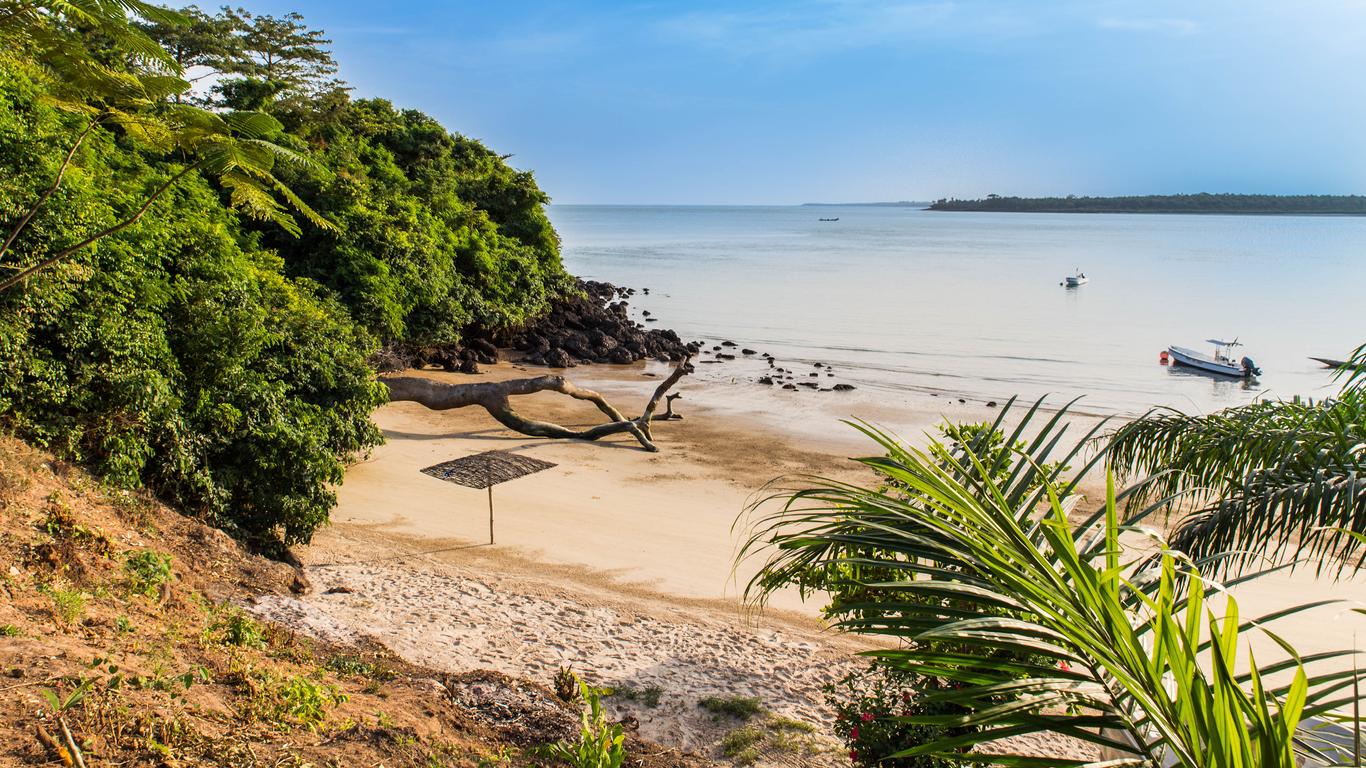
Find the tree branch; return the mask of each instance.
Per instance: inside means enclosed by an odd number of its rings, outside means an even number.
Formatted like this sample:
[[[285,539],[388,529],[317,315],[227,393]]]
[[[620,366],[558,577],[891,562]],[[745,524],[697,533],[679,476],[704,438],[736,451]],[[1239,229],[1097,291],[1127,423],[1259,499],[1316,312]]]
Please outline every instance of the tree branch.
[[[59,187],[70,164],[75,154],[85,139],[102,120],[102,115],[91,120],[89,124],[80,134],[66,155],[53,182],[41,195],[25,215],[21,218],[0,247],[0,259],[7,252],[14,241],[41,207]]]
[[[680,379],[694,370],[686,357],[655,391],[638,419],[627,419],[599,393],[579,387],[561,376],[545,376],[496,382],[481,382],[462,384],[447,384],[417,377],[392,377],[379,379],[389,390],[390,402],[408,401],[417,402],[433,410],[444,410],[472,406],[480,406],[508,429],[531,436],[560,439],[595,440],[615,434],[631,433],[646,451],[657,451],[650,428],[651,421],[674,417],[671,401],[665,415],[658,417],[654,415],[659,402]],[[561,393],[576,399],[591,402],[611,421],[584,429],[573,429],[558,424],[526,418],[511,406],[509,398],[549,391]]]
[[[17,274],[0,282],[0,291],[5,290],[23,281],[34,273],[45,269],[101,239],[117,233],[137,222],[160,196],[183,177],[199,167],[202,160],[188,166],[158,188],[144,203],[135,214],[121,222],[91,236],[79,243],[62,250],[33,266],[24,270]]]

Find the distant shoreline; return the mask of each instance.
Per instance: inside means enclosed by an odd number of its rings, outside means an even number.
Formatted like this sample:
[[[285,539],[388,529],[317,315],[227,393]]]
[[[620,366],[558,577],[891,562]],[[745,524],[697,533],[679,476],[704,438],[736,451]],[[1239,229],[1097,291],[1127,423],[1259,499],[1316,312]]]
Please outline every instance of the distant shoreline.
[[[1366,216],[1366,196],[1350,195],[1306,195],[1298,196],[1215,194],[1202,193],[1187,195],[1161,195],[1110,197],[1059,197],[1031,198],[992,196],[973,200],[941,199],[930,204],[926,210],[946,212],[1092,213],[1241,215]]]

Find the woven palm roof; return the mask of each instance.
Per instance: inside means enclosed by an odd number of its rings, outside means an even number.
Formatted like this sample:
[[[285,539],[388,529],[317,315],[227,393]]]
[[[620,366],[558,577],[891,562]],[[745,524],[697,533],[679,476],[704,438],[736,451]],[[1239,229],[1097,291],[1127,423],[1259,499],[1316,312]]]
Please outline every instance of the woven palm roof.
[[[482,489],[551,468],[557,464],[521,455],[495,450],[471,455],[427,467],[421,470],[424,474],[467,487]]]

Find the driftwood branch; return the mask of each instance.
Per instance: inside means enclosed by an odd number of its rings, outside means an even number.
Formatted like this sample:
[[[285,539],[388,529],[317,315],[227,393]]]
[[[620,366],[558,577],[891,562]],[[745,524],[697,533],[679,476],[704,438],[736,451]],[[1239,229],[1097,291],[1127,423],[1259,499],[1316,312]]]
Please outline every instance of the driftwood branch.
[[[507,428],[529,436],[564,439],[595,440],[615,434],[629,433],[648,451],[657,451],[651,430],[652,422],[682,417],[673,413],[673,400],[681,395],[665,395],[681,378],[694,370],[689,358],[685,358],[656,389],[639,418],[631,419],[626,417],[597,392],[577,386],[562,376],[544,376],[495,382],[448,384],[417,377],[388,377],[379,379],[389,390],[390,402],[407,401],[417,402],[433,410],[444,410],[472,406],[480,406]],[[579,400],[591,402],[608,418],[608,422],[584,429],[573,429],[553,423],[527,418],[511,407],[510,397],[534,394],[539,392],[557,392]],[[655,412],[661,399],[668,399],[664,414]]]

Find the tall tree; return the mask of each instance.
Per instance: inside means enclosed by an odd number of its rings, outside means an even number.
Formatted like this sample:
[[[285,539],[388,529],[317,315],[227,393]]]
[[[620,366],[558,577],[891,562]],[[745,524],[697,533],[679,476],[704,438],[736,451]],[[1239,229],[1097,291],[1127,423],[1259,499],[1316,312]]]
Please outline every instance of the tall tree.
[[[225,14],[210,16],[193,5],[179,10],[182,18],[178,24],[156,19],[135,22],[135,26],[163,47],[189,83],[195,83],[210,77],[240,70],[244,54],[242,48],[243,43],[237,22]],[[176,94],[176,100],[181,101],[181,94]]]
[[[239,64],[237,72],[273,84],[276,91],[310,93],[322,89],[337,73],[337,66],[328,47],[332,43],[321,30],[309,29],[303,22],[303,17],[297,13],[288,13],[283,16],[255,15],[241,8],[234,10],[225,6],[222,17],[239,31],[241,50],[245,57]]]

